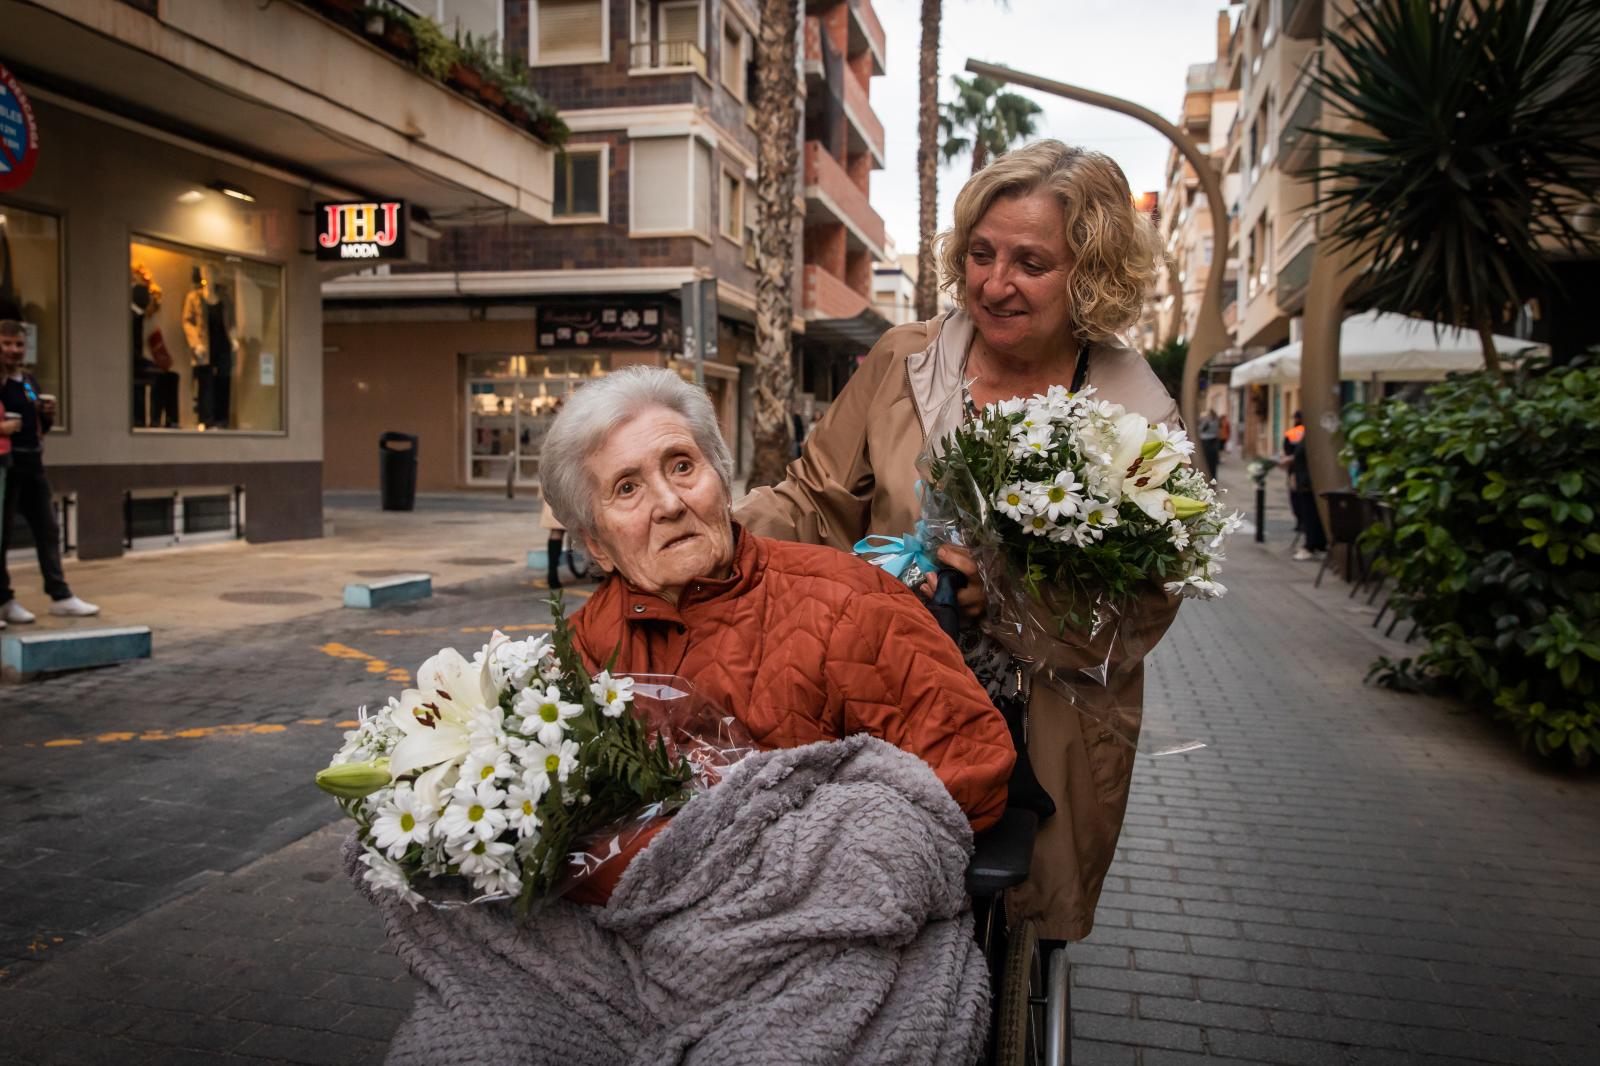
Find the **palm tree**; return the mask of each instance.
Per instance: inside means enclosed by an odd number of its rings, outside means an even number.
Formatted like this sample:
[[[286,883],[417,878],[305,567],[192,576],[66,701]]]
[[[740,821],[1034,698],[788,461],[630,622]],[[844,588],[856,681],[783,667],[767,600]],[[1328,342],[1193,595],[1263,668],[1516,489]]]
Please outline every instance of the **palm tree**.
[[[1311,130],[1339,157],[1314,169],[1323,192],[1318,201],[1332,248],[1356,250],[1370,264],[1355,300],[1368,306],[1426,317],[1480,333],[1486,367],[1499,381],[1504,379],[1491,337],[1495,322],[1541,287],[1560,288],[1546,257],[1558,247],[1581,252],[1596,243],[1576,222],[1592,209],[1600,165],[1600,0],[1386,0],[1356,5],[1346,31],[1323,38],[1341,62],[1325,65],[1313,87],[1348,128]]]
[[[799,91],[796,61],[798,0],[763,0],[757,48],[756,130],[758,139],[757,214],[758,225],[756,370],[752,419],[753,451],[749,482],[752,487],[781,482],[794,447],[790,414],[793,378],[790,331],[793,313],[795,231],[797,218],[794,206],[796,173],[799,168]]]
[[[1003,84],[981,76],[965,79],[956,74],[951,79],[956,89],[956,99],[943,106],[939,121],[940,131],[944,139],[941,149],[945,162],[952,162],[963,154],[971,153],[972,173],[976,174],[994,157],[1002,155],[1017,142],[1033,136],[1036,132],[1034,117],[1042,112],[1040,105],[1017,93],[1002,90]]]
[[[937,218],[938,115],[938,52],[943,0],[922,0],[922,25],[919,82],[918,148],[919,220],[918,267],[915,291],[916,317],[925,320],[937,314],[937,269],[933,260]]]

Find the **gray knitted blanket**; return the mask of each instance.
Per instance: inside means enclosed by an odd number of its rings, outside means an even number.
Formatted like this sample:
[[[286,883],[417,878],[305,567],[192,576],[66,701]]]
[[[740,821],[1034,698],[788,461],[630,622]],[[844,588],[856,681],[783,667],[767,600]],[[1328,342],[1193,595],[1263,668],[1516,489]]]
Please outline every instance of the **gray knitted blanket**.
[[[632,863],[604,909],[555,901],[519,927],[504,905],[412,910],[391,896],[375,898],[394,948],[424,986],[389,1050],[390,1066],[730,1064],[854,1064],[970,1066],[981,1050],[989,1013],[988,978],[973,932],[962,880],[972,841],[966,818],[924,762],[873,737],[761,753],[744,761],[719,786],[689,803]],[[372,898],[360,880],[353,835],[345,850],[347,873]]]

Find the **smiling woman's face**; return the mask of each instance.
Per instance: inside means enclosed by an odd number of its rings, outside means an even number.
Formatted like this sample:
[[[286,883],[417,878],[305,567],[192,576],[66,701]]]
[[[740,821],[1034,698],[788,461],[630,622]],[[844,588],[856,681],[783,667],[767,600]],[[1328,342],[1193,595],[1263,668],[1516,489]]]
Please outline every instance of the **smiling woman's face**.
[[[615,571],[640,591],[658,594],[675,604],[684,587],[694,579],[726,577],[733,560],[733,540],[729,493],[712,463],[701,452],[686,421],[673,411],[653,406],[615,427],[586,462],[594,490],[595,535],[586,539],[591,555],[608,571]]]
[[[1068,285],[1072,266],[1062,209],[1054,195],[1044,188],[997,198],[970,232],[964,279],[966,306],[976,328],[992,351],[1020,359],[1037,359],[1072,343],[1073,322]]]

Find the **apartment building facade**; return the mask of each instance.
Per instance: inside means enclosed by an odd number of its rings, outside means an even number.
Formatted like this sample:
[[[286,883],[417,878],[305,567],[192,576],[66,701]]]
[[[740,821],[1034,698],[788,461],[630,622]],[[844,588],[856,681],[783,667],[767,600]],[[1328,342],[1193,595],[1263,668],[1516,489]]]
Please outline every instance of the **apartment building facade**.
[[[870,174],[884,166],[884,130],[870,103],[871,78],[884,74],[886,38],[869,0],[807,0],[805,7],[803,65],[805,75],[803,272],[800,281],[805,329],[800,390],[816,401],[829,402],[891,322],[874,305],[875,264],[890,260],[884,222],[869,203]]]
[[[754,364],[756,139],[753,125],[756,10],[747,0],[505,0],[500,6],[503,46],[565,122],[571,133],[556,160],[549,227],[496,216],[460,220],[431,245],[428,260],[334,280],[325,286],[329,459],[329,486],[357,488],[375,484],[370,441],[387,429],[419,435],[419,488],[536,487],[543,436],[567,395],[585,381],[627,365],[667,366],[705,383],[742,466],[751,447],[745,421]]]
[[[554,151],[503,115],[388,53],[325,3],[242,0],[0,0],[0,67],[6,71],[7,112],[28,115],[29,166],[0,169],[0,315],[25,322],[30,370],[59,403],[60,418],[44,444],[67,549],[86,559],[237,537],[260,541],[321,536],[324,445],[322,281],[375,257],[424,256],[438,232],[425,220],[487,212],[534,228],[550,218]],[[11,550],[27,551],[27,532],[19,522]]]

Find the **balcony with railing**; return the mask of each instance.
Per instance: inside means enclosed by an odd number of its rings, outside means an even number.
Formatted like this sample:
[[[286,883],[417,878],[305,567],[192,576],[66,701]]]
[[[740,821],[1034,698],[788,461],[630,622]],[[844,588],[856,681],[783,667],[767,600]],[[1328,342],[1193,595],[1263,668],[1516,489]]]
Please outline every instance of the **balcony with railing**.
[[[870,153],[878,168],[885,166],[885,137],[884,128],[872,109],[866,88],[852,75],[846,73],[843,79],[844,110],[851,129],[850,149],[852,153],[865,151]]]
[[[818,264],[806,264],[803,269],[803,312],[807,320],[852,319],[868,310],[870,305],[867,297],[853,288],[844,280]]]
[[[810,141],[804,147],[804,183],[808,225],[823,223],[842,223],[856,244],[865,248],[877,261],[888,258],[884,248],[886,237],[883,220],[871,206],[868,197],[849,176],[844,167],[818,141]]]
[[[708,68],[705,54],[697,42],[686,40],[653,40],[632,43],[630,53],[630,68],[633,72],[646,71],[669,72],[694,72],[706,77]]]
[[[851,56],[857,55],[864,49],[872,53],[872,74],[877,75],[885,74],[886,34],[869,0],[848,0],[850,16],[848,51]]]
[[[1300,175],[1317,163],[1317,139],[1311,131],[1318,123],[1321,116],[1321,98],[1314,85],[1321,68],[1321,51],[1317,48],[1307,55],[1298,68],[1282,112],[1289,117],[1284,121],[1278,147],[1279,167],[1287,174]]]
[[[1289,313],[1297,312],[1303,304],[1316,248],[1316,215],[1308,210],[1303,212],[1278,245],[1274,258],[1278,266],[1276,285],[1276,301],[1280,309]]]

